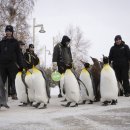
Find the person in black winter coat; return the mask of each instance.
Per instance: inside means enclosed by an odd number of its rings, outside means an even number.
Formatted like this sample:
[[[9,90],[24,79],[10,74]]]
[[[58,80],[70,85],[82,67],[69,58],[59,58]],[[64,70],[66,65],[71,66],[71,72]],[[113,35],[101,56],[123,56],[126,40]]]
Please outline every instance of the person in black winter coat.
[[[19,42],[21,56],[23,58],[21,58],[24,68],[26,68],[26,64],[24,58],[24,57],[23,53],[24,55],[23,50],[25,46],[25,43],[21,41],[17,41]],[[11,79],[12,78],[8,77],[8,96],[12,95],[11,94],[11,87],[12,89],[11,84],[12,86],[11,82]]]
[[[130,50],[128,44],[127,46],[123,40],[122,42],[122,39],[120,35],[116,35],[118,36],[115,36],[115,41],[114,46],[111,47],[109,55],[109,63],[112,64],[113,68],[115,71],[116,76],[118,81],[122,84],[124,89],[124,93],[126,97],[130,96],[130,90],[129,81],[129,77],[128,73],[129,69],[130,53]]]
[[[7,77],[9,77],[11,81],[11,93],[12,99],[17,99],[15,87],[15,78],[18,71],[19,70],[17,69],[22,70],[23,66],[22,59],[20,52],[19,43],[13,36],[13,27],[11,25],[7,25],[5,29],[6,36],[0,41],[0,74],[2,78],[2,79],[4,86],[7,79]]]
[[[72,61],[73,63],[71,51],[69,44],[70,42],[70,38],[67,36],[63,36],[61,43],[59,43],[54,47],[53,58],[52,60],[53,64],[53,69],[56,70],[58,65],[58,70],[61,74],[64,73],[65,73],[66,67],[67,66],[69,65],[72,66]],[[59,93],[58,97],[62,97],[61,93],[61,89],[60,91],[60,95]],[[59,87],[60,89],[60,84]]]
[[[38,65],[39,61],[39,58],[37,56],[34,52],[34,45],[33,44],[29,44],[29,47],[24,54],[24,57],[26,64],[27,69],[31,69],[33,66],[34,64],[34,66]]]

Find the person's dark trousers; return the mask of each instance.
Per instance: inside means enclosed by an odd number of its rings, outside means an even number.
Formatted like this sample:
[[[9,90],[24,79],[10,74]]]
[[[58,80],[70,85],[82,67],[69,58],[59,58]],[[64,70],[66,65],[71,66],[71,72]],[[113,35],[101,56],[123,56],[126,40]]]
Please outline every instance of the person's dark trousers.
[[[60,74],[65,73],[65,65],[60,65],[62,66],[58,66],[58,71]],[[58,83],[59,89],[59,95],[58,96],[59,98],[62,97],[61,91],[60,82]]]
[[[0,64],[0,70],[2,79],[4,84],[5,84],[5,83],[7,79],[7,77],[10,77],[11,82],[10,87],[11,85],[11,95],[15,95],[16,94],[15,83],[15,78],[18,71],[17,67],[16,67],[15,63],[12,63],[8,64]]]
[[[12,84],[11,79],[8,75],[8,96],[11,96],[11,82]]]
[[[129,93],[130,95],[130,89],[129,82],[129,78],[128,74],[129,68],[127,67],[114,67],[115,72],[118,82],[119,80],[122,84],[124,89],[124,93],[125,95]]]

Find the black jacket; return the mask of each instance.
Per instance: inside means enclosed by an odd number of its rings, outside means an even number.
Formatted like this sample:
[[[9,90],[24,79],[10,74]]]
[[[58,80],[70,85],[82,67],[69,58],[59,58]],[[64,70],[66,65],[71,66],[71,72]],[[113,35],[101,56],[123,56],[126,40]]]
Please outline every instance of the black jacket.
[[[113,62],[113,66],[122,67],[128,67],[129,66],[130,56],[130,50],[128,46],[129,45],[127,45],[122,41],[123,42],[119,45],[113,44],[115,45],[111,47],[109,55],[109,63]]]
[[[36,66],[39,62],[39,59],[35,53],[34,52],[30,52],[28,48],[26,51],[26,53],[24,53],[24,57],[26,64],[27,69],[30,69],[34,66],[32,65]]]
[[[60,43],[58,43],[54,48],[53,57],[52,62],[57,62],[57,65],[60,66],[67,64],[73,63],[72,62],[72,56],[70,47],[66,46],[64,46]]]
[[[18,64],[21,69],[23,66],[21,54],[20,50],[19,43],[16,39],[12,37],[11,39],[7,39],[5,36],[0,42],[0,65],[3,65],[13,63]]]

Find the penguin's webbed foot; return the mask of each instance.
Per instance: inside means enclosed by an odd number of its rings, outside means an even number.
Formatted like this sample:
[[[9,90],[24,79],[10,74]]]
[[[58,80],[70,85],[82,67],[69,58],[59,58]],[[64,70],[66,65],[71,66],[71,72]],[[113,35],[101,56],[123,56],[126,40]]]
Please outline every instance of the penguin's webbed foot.
[[[100,98],[95,98],[94,102],[99,102],[100,100]]]
[[[45,104],[41,107],[38,108],[40,109],[46,109],[47,108],[47,104]]]
[[[88,104],[93,104],[93,101],[91,99]]]
[[[38,104],[33,105],[33,107],[38,108],[39,107],[41,103],[36,103]]]
[[[76,105],[70,106],[73,107],[78,107],[78,103],[74,104]]]
[[[29,105],[32,106],[33,106],[33,102],[30,102]]]
[[[62,106],[69,107],[71,103],[72,102],[68,102],[65,106],[65,104],[61,104]]]
[[[67,101],[66,97],[63,101],[62,99],[61,102],[66,102]]]
[[[108,101],[104,101],[102,105],[103,106],[108,106]]]
[[[23,103],[17,106],[20,106],[24,107],[28,105],[28,103]]]
[[[112,100],[111,105],[116,105],[117,101],[118,100]]]
[[[86,102],[86,100],[84,100],[80,103],[77,104],[79,105],[84,105]]]

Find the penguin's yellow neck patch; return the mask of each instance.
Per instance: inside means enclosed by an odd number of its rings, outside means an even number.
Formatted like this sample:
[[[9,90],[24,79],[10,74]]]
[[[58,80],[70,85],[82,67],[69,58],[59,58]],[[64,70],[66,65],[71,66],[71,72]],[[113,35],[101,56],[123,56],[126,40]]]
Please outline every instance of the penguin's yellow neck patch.
[[[28,71],[27,70],[26,75],[30,75],[32,74]]]
[[[107,70],[111,67],[110,66],[109,64],[105,64],[103,67],[103,69]]]
[[[65,77],[64,76],[64,73],[62,73],[61,78]]]
[[[82,72],[86,72],[87,71],[85,67],[84,69],[83,67]]]
[[[88,69],[87,71],[85,67],[84,69],[82,69],[81,73],[84,73],[89,74]]]
[[[35,67],[33,67],[33,72],[35,73],[39,73],[39,70]]]
[[[67,68],[66,73],[71,74],[72,74],[71,70],[69,68],[68,70]]]
[[[18,72],[17,75],[20,76],[22,75],[22,72]]]

